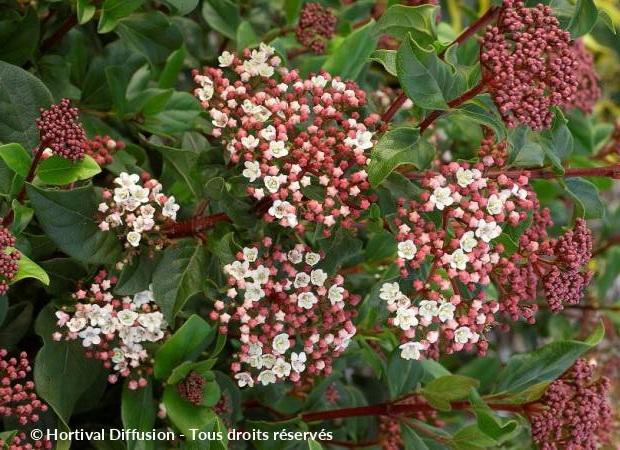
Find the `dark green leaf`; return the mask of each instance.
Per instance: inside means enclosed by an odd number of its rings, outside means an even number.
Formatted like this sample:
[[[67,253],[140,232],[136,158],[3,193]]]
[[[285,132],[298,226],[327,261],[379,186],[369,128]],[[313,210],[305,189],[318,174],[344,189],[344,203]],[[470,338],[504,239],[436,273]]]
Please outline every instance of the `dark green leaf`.
[[[241,21],[238,10],[235,4],[228,0],[205,0],[203,4],[202,15],[211,28],[221,33],[225,36],[231,39],[236,39],[236,31]]]
[[[338,75],[345,79],[357,79],[362,69],[375,48],[377,38],[373,33],[374,21],[372,21],[350,34],[327,59],[323,65],[323,69],[334,76]]]
[[[396,398],[404,394],[409,393],[416,388],[421,381],[424,370],[418,360],[408,360],[404,359],[400,356],[401,350],[397,348],[391,353],[386,373],[387,377],[387,381],[391,398]]]
[[[146,386],[133,390],[128,387],[129,379],[124,383],[121,400],[121,418],[125,429],[135,429],[141,431],[151,431],[154,425],[156,416],[156,405],[153,396],[153,380],[148,376]],[[151,440],[137,441],[130,438],[127,443],[127,449],[130,450],[138,449],[143,450],[153,449],[155,446],[155,441]]]
[[[576,215],[585,219],[599,219],[605,216],[605,207],[594,184],[580,177],[565,178],[565,184],[569,193],[575,200]]]
[[[120,19],[128,16],[137,9],[144,3],[144,0],[105,0],[102,6],[102,14],[98,26],[98,33],[107,33],[114,30]]]
[[[45,184],[54,185],[65,185],[80,180],[85,180],[91,178],[102,171],[94,159],[87,155],[81,160],[75,162],[59,156],[54,155],[41,162],[37,168],[36,174],[38,179]]]
[[[0,157],[10,169],[22,178],[26,178],[31,164],[31,159],[29,154],[23,147],[22,145],[15,143],[0,145]]]
[[[590,32],[594,27],[598,19],[598,10],[594,1],[595,0],[577,0],[577,2],[574,13],[570,21],[568,28],[572,39],[576,39]]]
[[[405,40],[408,34],[422,47],[432,44],[436,38],[436,33],[435,26],[439,9],[436,5],[409,6],[401,5],[393,5],[386,10],[381,16],[377,22],[374,31],[377,35],[389,35],[401,40]]]
[[[380,49],[373,52],[369,58],[371,61],[375,61],[380,63],[388,73],[394,76],[397,76],[396,59],[397,52],[394,50],[386,50]]]

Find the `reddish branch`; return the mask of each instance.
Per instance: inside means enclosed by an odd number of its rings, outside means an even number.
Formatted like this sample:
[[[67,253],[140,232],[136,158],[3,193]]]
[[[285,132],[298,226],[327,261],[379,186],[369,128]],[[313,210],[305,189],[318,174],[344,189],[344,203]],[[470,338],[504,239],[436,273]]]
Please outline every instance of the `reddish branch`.
[[[45,54],[58,44],[67,33],[78,23],[76,14],[72,13],[62,24],[58,30],[51,36],[42,43],[41,48],[41,53]]]
[[[220,222],[231,222],[230,218],[225,213],[220,213],[207,216],[193,217],[185,221],[179,222],[166,227],[161,231],[169,238],[178,238],[194,236],[199,234],[213,227]]]
[[[453,45],[457,44],[461,44],[476,33],[494,19],[498,14],[501,8],[498,6],[494,5],[482,16],[467,28],[447,47],[438,54],[439,58],[443,59],[447,50]],[[406,93],[402,92],[392,103],[381,119],[385,122],[389,122],[407,99]],[[451,107],[455,107],[475,96],[482,91],[482,86],[477,86],[447,104]],[[421,123],[420,128],[421,132],[425,130],[430,124],[440,116],[444,112],[438,111],[434,111]],[[464,99],[462,97],[471,94],[474,89],[479,89],[476,93]]]
[[[484,90],[485,86],[482,80],[481,82],[469,90],[458,97],[452,100],[447,103],[450,108],[456,107],[464,103],[473,98]],[[445,111],[439,110],[435,110],[428,115],[419,125],[420,133],[422,133],[438,118],[445,113]]]

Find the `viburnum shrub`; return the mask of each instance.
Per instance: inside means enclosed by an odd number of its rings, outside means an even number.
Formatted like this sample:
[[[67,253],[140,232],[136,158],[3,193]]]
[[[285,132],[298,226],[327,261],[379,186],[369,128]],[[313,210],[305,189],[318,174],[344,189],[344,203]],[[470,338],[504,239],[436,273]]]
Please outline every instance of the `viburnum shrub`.
[[[10,449],[91,448],[476,449],[501,448],[582,449],[616,448],[619,442],[620,308],[620,250],[618,186],[620,175],[620,124],[618,98],[620,6],[611,1],[404,1],[400,2],[175,0],[149,1],[5,1],[0,8],[0,276],[0,446]]]

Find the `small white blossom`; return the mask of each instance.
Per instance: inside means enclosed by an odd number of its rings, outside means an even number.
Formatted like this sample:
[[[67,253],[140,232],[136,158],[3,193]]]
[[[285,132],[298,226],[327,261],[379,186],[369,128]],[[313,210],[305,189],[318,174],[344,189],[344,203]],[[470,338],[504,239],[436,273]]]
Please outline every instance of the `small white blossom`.
[[[303,272],[299,272],[296,276],[293,284],[295,288],[302,288],[307,286],[310,282],[310,276],[307,274]]]
[[[472,231],[466,231],[468,232],[464,233],[460,240],[459,244],[461,249],[465,252],[471,252],[476,245],[477,245],[477,241],[474,236],[474,232]]]
[[[254,182],[261,175],[260,164],[256,161],[246,161],[244,164],[245,168],[242,172],[243,176],[249,179],[250,182]]]
[[[479,238],[488,243],[493,239],[497,238],[502,232],[501,227],[494,221],[487,222],[483,220],[479,220],[475,235]]]
[[[417,251],[417,247],[415,245],[412,240],[406,240],[406,241],[398,243],[398,256],[405,259],[412,260],[415,256]]]
[[[280,186],[280,182],[277,176],[267,176],[264,178],[264,182],[265,186],[269,192],[273,193],[277,192]]]
[[[327,273],[320,269],[317,269],[312,271],[310,276],[312,284],[316,286],[323,286],[324,283],[327,278]]]
[[[280,378],[286,377],[290,375],[291,369],[291,364],[290,364],[280,357],[276,362],[272,370],[277,377]]]
[[[253,388],[254,382],[252,377],[249,373],[245,372],[241,372],[234,375],[234,377],[237,381],[239,387],[245,387],[246,385]]]
[[[277,382],[276,381],[276,377],[275,373],[271,370],[266,370],[259,373],[259,374],[257,378],[260,383],[265,386],[269,384]]]
[[[305,255],[305,259],[306,263],[312,266],[316,265],[320,260],[320,255],[316,253],[309,252]]]
[[[259,249],[255,248],[244,247],[243,250],[243,258],[244,260],[250,262],[254,262],[257,258],[258,254],[258,250]]]
[[[222,67],[227,67],[231,65],[233,63],[234,59],[234,55],[227,51],[224,51],[218,58],[219,66]]]
[[[419,304],[418,314],[426,320],[431,321],[438,313],[438,309],[437,302],[432,300],[422,300]]]
[[[117,313],[117,318],[122,325],[127,326],[132,326],[138,317],[138,313],[135,312],[127,309],[125,309]]]
[[[488,199],[487,206],[487,211],[492,215],[500,214],[503,212],[504,206],[503,202],[500,197],[499,198],[496,194],[492,194]]]
[[[224,271],[235,278],[237,280],[241,280],[248,276],[249,262],[247,261],[239,262],[241,261],[235,261],[232,263],[224,266]]]
[[[417,342],[408,342],[399,346],[401,350],[401,358],[408,360],[414,359],[412,360],[419,360],[421,356],[421,350],[425,349],[421,343]]]
[[[285,141],[271,141],[269,147],[269,149],[272,155],[276,158],[281,158],[288,155],[288,150],[285,145]]]
[[[293,370],[299,373],[303,372],[306,368],[305,364],[307,359],[307,355],[303,352],[298,353],[292,352],[291,355],[291,363]]]
[[[396,313],[396,317],[394,319],[394,325],[399,326],[402,330],[407,330],[418,325],[418,320],[415,313],[412,309],[404,308],[399,308]]]
[[[299,294],[297,298],[297,305],[306,309],[311,309],[318,301],[317,297],[311,292],[304,292]]]
[[[289,335],[285,333],[282,333],[276,336],[275,336],[272,343],[272,347],[274,351],[281,355],[285,353],[290,347],[290,339]]]
[[[452,193],[449,187],[436,187],[433,193],[430,197],[430,201],[434,203],[437,209],[442,210],[447,206],[451,206],[454,202],[454,198],[452,197]]]
[[[470,329],[469,327],[463,326],[455,330],[454,334],[454,338],[455,342],[464,344],[468,342],[473,336],[473,334]]]
[[[450,264],[451,267],[460,270],[466,270],[466,265],[469,261],[469,257],[465,254],[463,250],[459,248],[453,252],[450,256],[451,259]]]
[[[85,347],[89,347],[92,345],[98,345],[101,343],[101,339],[100,335],[101,329],[99,328],[94,328],[89,326],[85,330],[81,331],[78,335],[83,340],[81,344]]]
[[[474,182],[474,174],[471,170],[460,168],[456,171],[456,176],[457,182],[460,186],[464,188],[468,186],[472,183]]]
[[[332,305],[340,303],[343,299],[344,288],[340,286],[336,285],[332,285],[328,291],[328,297]]]
[[[441,322],[445,322],[454,319],[454,314],[456,307],[451,303],[448,302],[441,304],[438,309],[437,315]]]
[[[134,247],[138,247],[140,243],[141,238],[141,234],[135,230],[133,231],[128,232],[126,237],[128,242]]]

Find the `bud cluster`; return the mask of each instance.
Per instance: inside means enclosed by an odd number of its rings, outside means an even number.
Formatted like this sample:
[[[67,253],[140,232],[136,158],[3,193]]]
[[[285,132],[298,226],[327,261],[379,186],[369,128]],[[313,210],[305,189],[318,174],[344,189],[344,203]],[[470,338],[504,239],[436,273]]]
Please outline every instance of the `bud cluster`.
[[[86,141],[85,146],[86,144],[85,152],[96,161],[99,166],[103,166],[111,164],[113,161],[113,155],[118,151],[122,150],[125,146],[124,142],[115,140],[106,135],[104,136],[97,135],[92,139]]]
[[[239,327],[241,346],[232,365],[232,369],[240,386],[252,385],[256,382],[266,385],[287,379],[298,383],[303,375],[314,376],[330,373],[333,359],[347,348],[356,331],[351,319],[356,315],[353,307],[359,303],[360,297],[350,294],[343,286],[344,278],[339,275],[332,278],[318,266],[322,257],[300,243],[288,251],[272,243],[270,238],[264,238],[261,245],[244,248],[235,261],[223,268],[229,277],[228,296],[232,306],[217,300],[210,318],[220,321],[221,332],[227,332],[230,326]]]
[[[53,105],[48,109],[42,109],[40,117],[36,122],[40,132],[41,145],[46,149],[50,149],[53,154],[74,161],[83,159],[87,145],[87,139],[86,134],[82,126],[78,120],[78,112],[77,108],[71,107],[69,99],[63,99],[59,104]]]
[[[18,270],[18,262],[21,257],[21,253],[15,249],[16,239],[9,229],[2,226],[2,219],[0,219],[0,295],[5,295],[8,291],[10,282],[14,277]]]
[[[326,43],[334,37],[337,22],[337,18],[334,16],[332,8],[324,8],[320,3],[306,3],[300,11],[298,26],[294,29],[298,41],[307,48],[317,54],[325,53]]]

